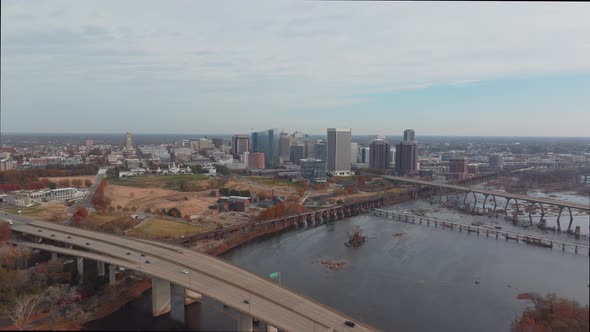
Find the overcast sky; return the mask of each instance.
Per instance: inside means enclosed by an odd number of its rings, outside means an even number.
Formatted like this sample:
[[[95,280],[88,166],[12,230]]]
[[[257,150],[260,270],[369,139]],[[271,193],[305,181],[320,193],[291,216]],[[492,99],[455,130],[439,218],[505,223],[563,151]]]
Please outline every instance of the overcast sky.
[[[418,135],[590,136],[590,3],[524,3],[293,1],[1,1],[1,131],[6,132],[39,132],[242,133],[274,127],[320,135],[329,127],[351,127],[354,134],[400,134],[406,128],[413,128]]]

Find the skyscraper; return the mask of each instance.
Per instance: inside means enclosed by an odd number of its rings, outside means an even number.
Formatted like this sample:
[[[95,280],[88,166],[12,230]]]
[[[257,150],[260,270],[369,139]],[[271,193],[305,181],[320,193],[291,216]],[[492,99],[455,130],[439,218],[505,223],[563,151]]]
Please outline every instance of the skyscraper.
[[[317,140],[314,145],[314,158],[322,160],[327,161],[327,146],[325,140]]]
[[[414,142],[415,140],[415,134],[414,130],[410,129],[408,129],[404,131],[404,141],[407,142]]]
[[[239,135],[234,135],[232,138],[232,154],[236,159],[240,158],[240,155],[245,152],[248,152],[250,148],[250,140],[248,135],[241,135],[237,134]]]
[[[315,158],[315,148],[316,140],[306,139],[303,141],[303,143],[305,147],[304,158]]]
[[[370,159],[370,148],[368,147],[361,147],[360,150],[360,163],[367,164],[369,163]]]
[[[399,175],[404,175],[417,172],[417,145],[415,141],[415,134],[413,130],[409,129],[404,132],[404,140],[396,146],[396,155],[395,159],[396,171]]]
[[[279,154],[282,161],[287,161],[292,160],[290,157],[290,148],[292,144],[292,137],[287,133],[283,132],[280,134],[279,143]]]
[[[264,153],[265,163],[265,167],[272,168],[280,166],[279,145],[279,129],[270,129],[265,131],[252,133],[252,152],[260,152]]]
[[[290,146],[290,160],[294,163],[299,163],[299,160],[304,158],[304,145],[302,144],[295,144]]]
[[[129,151],[133,150],[132,141],[132,133],[128,132],[126,134],[126,150]]]
[[[335,176],[346,176],[350,175],[351,163],[351,132],[350,128],[327,128],[327,170]]]
[[[374,169],[388,169],[390,165],[391,160],[390,153],[390,144],[386,141],[382,139],[377,139],[370,142],[369,147],[370,151],[369,168]]]
[[[358,161],[358,155],[359,147],[358,143],[354,142],[352,142],[351,145],[351,162],[353,163],[357,163]]]

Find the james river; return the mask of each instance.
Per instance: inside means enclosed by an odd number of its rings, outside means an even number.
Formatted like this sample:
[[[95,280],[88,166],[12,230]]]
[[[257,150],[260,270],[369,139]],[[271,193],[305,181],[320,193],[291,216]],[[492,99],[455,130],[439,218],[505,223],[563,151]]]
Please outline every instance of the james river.
[[[283,284],[385,331],[509,331],[511,323],[529,303],[525,300],[516,300],[516,294],[524,292],[555,293],[559,296],[574,299],[581,304],[588,304],[589,259],[586,252],[577,256],[570,252],[528,246],[484,236],[411,224],[366,215],[312,228],[292,230],[270,238],[258,240],[227,253],[223,258],[252,272],[265,276],[280,271]],[[149,291],[108,317],[86,324],[85,329],[114,330],[233,330],[238,326],[235,320],[211,306],[208,302],[184,307],[177,288],[171,313],[156,319],[151,318],[151,295]],[[436,206],[422,200],[395,205],[388,208],[398,210],[435,209],[426,216],[470,223],[474,217]],[[362,246],[355,248],[345,247],[344,242],[358,225],[369,238]],[[343,270],[332,271],[317,261],[323,257],[347,262]],[[508,230],[508,223],[499,218],[499,224]],[[561,238],[571,240],[566,234]],[[489,217],[477,217],[488,221]],[[394,237],[394,233],[405,233]]]

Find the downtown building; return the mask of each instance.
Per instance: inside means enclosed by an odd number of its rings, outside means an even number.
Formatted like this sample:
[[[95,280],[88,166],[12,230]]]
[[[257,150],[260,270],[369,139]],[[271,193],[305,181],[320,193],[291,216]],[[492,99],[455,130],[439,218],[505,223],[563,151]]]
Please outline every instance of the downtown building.
[[[321,183],[326,182],[326,161],[312,158],[309,158],[300,160],[301,168],[301,176],[306,179],[313,183]]]
[[[248,152],[250,149],[250,139],[248,135],[243,135],[237,134],[239,135],[234,135],[231,142],[232,154],[235,159],[239,159],[241,155],[245,152]]]
[[[265,157],[264,153],[258,152],[254,152],[248,154],[247,168],[250,170],[261,170],[265,169]]]
[[[447,180],[455,180],[460,181],[468,177],[468,163],[466,158],[453,158],[449,160],[449,172],[447,175]]]
[[[280,132],[279,145],[279,153],[280,157],[283,162],[288,161],[296,161],[293,159],[291,159],[290,154],[290,149],[293,142],[293,137],[288,134],[289,133],[282,132],[281,134]]]
[[[265,131],[252,133],[252,137],[251,141],[252,145],[252,152],[259,152],[264,153],[265,163],[266,168],[275,168],[280,166],[279,143],[279,129],[270,129]]]
[[[386,169],[390,168],[391,158],[391,147],[389,143],[383,139],[374,139],[369,144],[369,151],[370,155],[369,160],[369,169]]]
[[[417,144],[415,140],[415,134],[413,130],[409,129],[404,132],[404,140],[397,145],[396,148],[395,164],[397,175],[412,175],[417,173]]]
[[[351,173],[351,132],[350,128],[327,128],[327,171],[334,176],[349,176]]]

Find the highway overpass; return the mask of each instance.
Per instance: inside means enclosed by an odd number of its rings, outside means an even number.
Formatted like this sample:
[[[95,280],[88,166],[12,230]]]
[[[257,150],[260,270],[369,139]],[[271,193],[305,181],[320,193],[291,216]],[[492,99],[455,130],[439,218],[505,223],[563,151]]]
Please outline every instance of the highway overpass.
[[[90,231],[57,224],[33,220],[20,216],[11,215],[5,217],[13,220],[12,230],[17,244],[61,254],[78,257],[78,268],[82,259],[94,260],[103,265],[98,271],[104,270],[104,263],[110,264],[112,278],[114,265],[137,271],[152,277],[152,289],[153,315],[156,316],[170,311],[170,282],[184,288],[188,295],[198,299],[199,294],[215,300],[240,312],[238,323],[238,330],[252,331],[252,318],[263,321],[272,327],[285,331],[375,331],[372,327],[354,320],[335,310],[275,283],[212,256],[195,252],[185,248],[169,244]],[[352,328],[344,324],[350,320],[357,325]]]

